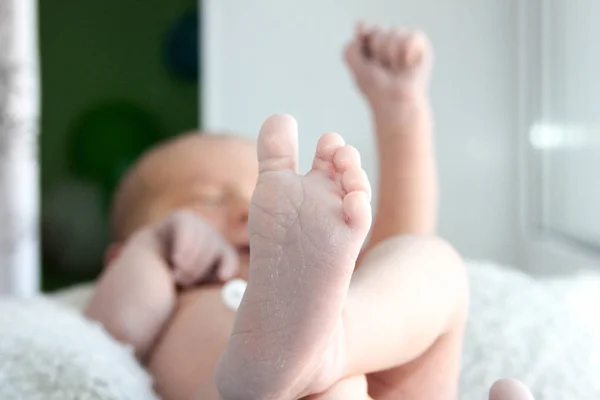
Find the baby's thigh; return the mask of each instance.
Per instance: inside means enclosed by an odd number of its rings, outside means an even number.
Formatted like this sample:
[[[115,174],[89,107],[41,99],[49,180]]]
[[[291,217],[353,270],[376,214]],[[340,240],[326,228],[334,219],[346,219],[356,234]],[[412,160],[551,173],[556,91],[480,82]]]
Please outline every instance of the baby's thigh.
[[[188,400],[197,397],[202,392],[202,400],[215,400],[219,399],[214,380],[214,375],[217,362],[220,355],[226,346],[233,326],[235,313],[226,307],[221,300],[221,287],[214,286],[196,289],[184,294],[179,297],[177,310],[156,346],[150,357],[148,367],[155,380],[157,390],[162,397],[175,400],[182,399]]]
[[[309,397],[307,400],[372,400],[368,393],[367,381],[364,375],[350,377],[338,382],[328,390],[321,394]]]

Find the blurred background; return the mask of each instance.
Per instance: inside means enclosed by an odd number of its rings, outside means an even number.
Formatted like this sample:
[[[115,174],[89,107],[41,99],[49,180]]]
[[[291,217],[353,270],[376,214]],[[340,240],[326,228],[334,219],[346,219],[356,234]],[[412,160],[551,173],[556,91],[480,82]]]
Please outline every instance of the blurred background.
[[[146,1],[127,0],[75,1],[39,1],[39,35],[42,103],[41,136],[43,289],[53,289],[96,277],[100,269],[106,244],[108,209],[112,192],[123,171],[145,150],[160,140],[183,131],[197,128],[200,124],[198,95],[199,69],[199,6],[194,0]]]
[[[301,165],[305,171],[310,166],[311,149],[321,132],[336,130],[361,151],[363,162],[373,184],[378,182],[369,114],[342,62],[342,49],[358,19],[425,30],[434,45],[435,63],[431,93],[436,129],[436,145],[441,185],[439,233],[457,247],[466,259],[488,260],[543,275],[572,273],[586,267],[599,268],[600,252],[600,181],[594,171],[600,170],[600,87],[594,71],[600,70],[600,44],[589,41],[600,33],[596,20],[600,12],[600,2],[593,0],[424,0],[420,1],[312,0],[297,2],[266,0],[245,1],[205,0],[203,4],[205,46],[203,50],[203,123],[206,128],[223,127],[254,136],[262,118],[273,112],[289,112],[298,118],[300,125]]]
[[[600,250],[600,184],[595,171],[600,171],[599,89],[594,72],[600,70],[600,44],[588,40],[600,33],[593,17],[600,14],[600,3],[592,0],[567,1],[473,0],[420,1],[306,0],[299,2],[268,0],[141,1],[131,0],[106,0],[102,2],[58,0],[39,4],[42,98],[41,154],[42,158],[44,288],[51,289],[94,277],[99,270],[106,238],[107,209],[111,191],[124,170],[142,151],[161,139],[196,127],[229,131],[254,137],[263,119],[271,113],[286,112],[296,116],[300,124],[301,168],[308,168],[317,137],[325,131],[336,130],[363,153],[364,165],[374,185],[378,181],[368,112],[342,62],[342,49],[358,19],[422,29],[430,36],[436,55],[431,94],[436,120],[436,143],[441,181],[441,209],[440,232],[468,258],[494,261],[542,275],[598,267]]]

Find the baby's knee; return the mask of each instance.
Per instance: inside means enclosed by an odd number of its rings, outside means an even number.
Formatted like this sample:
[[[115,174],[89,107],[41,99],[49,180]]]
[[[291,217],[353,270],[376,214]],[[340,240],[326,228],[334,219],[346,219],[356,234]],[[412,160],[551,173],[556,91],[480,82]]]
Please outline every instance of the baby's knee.
[[[456,266],[458,268],[464,267],[464,263],[461,256],[451,244],[445,240],[436,236],[422,235],[397,235],[389,238],[381,242],[368,251],[364,256],[363,263],[377,262],[379,260],[392,260],[396,263],[402,263],[417,257],[426,257],[432,261]]]
[[[453,246],[443,239],[435,236],[413,235],[403,235],[392,237],[380,243],[369,251],[364,257],[360,268],[355,275],[363,277],[370,275],[372,270],[382,266],[395,273],[386,274],[386,278],[420,282],[427,288],[435,287],[447,293],[452,302],[456,304],[453,312],[458,325],[464,325],[468,313],[469,289],[467,270],[463,259]],[[369,282],[379,278],[369,277]],[[429,284],[423,284],[424,279]]]

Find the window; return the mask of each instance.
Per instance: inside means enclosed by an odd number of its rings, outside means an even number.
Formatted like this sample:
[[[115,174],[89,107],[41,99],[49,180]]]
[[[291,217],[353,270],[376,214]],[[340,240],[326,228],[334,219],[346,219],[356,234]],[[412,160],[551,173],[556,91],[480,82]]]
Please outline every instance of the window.
[[[576,250],[600,254],[600,41],[600,25],[596,22],[600,14],[600,2],[593,0],[536,0],[522,6],[520,45],[522,104],[521,102],[524,164],[527,172],[523,185],[526,200],[524,214],[530,232],[567,244]]]

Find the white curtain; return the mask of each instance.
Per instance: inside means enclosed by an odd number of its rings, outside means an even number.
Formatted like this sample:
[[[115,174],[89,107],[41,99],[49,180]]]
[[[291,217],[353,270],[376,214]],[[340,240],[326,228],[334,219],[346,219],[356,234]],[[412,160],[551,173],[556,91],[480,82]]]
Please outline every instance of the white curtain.
[[[39,97],[37,49],[37,16],[35,0],[0,0],[0,295],[31,296],[38,292],[39,284],[39,270],[38,207],[39,202],[37,146],[39,106]]]

